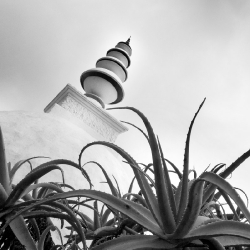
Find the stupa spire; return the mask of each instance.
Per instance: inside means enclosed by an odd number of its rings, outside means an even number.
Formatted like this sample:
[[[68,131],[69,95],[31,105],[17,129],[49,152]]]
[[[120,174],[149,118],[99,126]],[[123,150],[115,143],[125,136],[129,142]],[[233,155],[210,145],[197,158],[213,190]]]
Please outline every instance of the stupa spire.
[[[131,35],[125,43],[128,45],[129,45],[131,37]]]
[[[118,103],[122,101],[124,97],[124,91],[122,85],[122,83],[126,81],[127,77],[127,69],[131,64],[130,57],[132,54],[132,50],[129,44],[131,36],[126,42],[120,42],[113,48],[107,51],[106,56],[99,59],[96,63],[96,68],[91,69],[86,71],[81,74],[80,80],[82,87],[86,93],[85,95],[98,102],[104,108],[106,104],[114,104]]]

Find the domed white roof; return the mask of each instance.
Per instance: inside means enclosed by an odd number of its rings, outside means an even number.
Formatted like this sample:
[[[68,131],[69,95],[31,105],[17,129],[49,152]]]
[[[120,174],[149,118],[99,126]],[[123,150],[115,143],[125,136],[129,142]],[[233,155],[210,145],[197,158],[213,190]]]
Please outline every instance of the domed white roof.
[[[72,119],[66,119],[53,113],[34,113],[22,111],[10,111],[6,112],[2,111],[0,114],[0,125],[2,129],[4,139],[7,162],[10,162],[12,167],[16,163],[21,160],[36,156],[46,156],[52,159],[64,159],[71,160],[78,163],[78,157],[81,150],[86,144],[97,140],[80,126],[81,122],[77,124],[72,123]],[[112,179],[112,175],[118,180],[120,190],[123,194],[128,192],[128,188],[132,178],[130,167],[126,164],[122,164],[122,160],[109,149],[103,146],[92,146],[83,153],[82,164],[91,161],[96,161],[101,164]],[[64,172],[65,183],[70,185],[77,189],[88,189],[89,185],[87,181],[78,169],[65,165],[60,165]],[[101,170],[96,164],[90,163],[85,168],[90,178],[95,190],[99,190],[111,193],[107,184],[102,182],[107,182]],[[62,176],[59,170],[54,170],[39,180],[39,183],[44,182],[62,182]],[[30,172],[30,166],[26,163],[18,169],[14,178],[14,183],[18,183],[24,176]],[[51,159],[31,159],[33,168]],[[52,232],[53,238],[56,243],[60,242],[59,236],[56,232]],[[84,209],[84,213],[91,217],[93,216],[93,211]],[[69,234],[69,231],[64,228],[61,231],[62,235]],[[61,223],[57,220],[52,220],[59,228]],[[64,243],[67,240],[63,238]]]

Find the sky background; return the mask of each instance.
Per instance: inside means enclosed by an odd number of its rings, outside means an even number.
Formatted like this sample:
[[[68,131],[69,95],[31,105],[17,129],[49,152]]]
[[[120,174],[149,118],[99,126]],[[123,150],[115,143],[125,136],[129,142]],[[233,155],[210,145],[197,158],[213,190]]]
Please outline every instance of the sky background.
[[[20,110],[42,112],[46,105],[69,83],[82,92],[79,79],[82,72],[93,67],[98,59],[106,55],[106,51],[113,47],[120,41],[126,41],[130,35],[132,51],[131,65],[128,69],[128,79],[123,85],[125,93],[124,101],[116,106],[132,106],[143,112],[148,118],[161,141],[166,157],[182,169],[185,140],[189,125],[202,100],[206,97],[207,99],[194,125],[191,138],[190,157],[190,166],[200,173],[210,164],[225,163],[229,165],[250,148],[250,143],[250,1],[236,0],[191,0],[187,1],[171,0],[104,0],[76,0],[68,1],[64,0],[18,1],[0,0],[0,111]],[[117,144],[125,149],[139,162],[151,163],[150,151],[144,137],[133,128],[118,138]],[[249,180],[250,170],[250,158],[234,172],[230,181],[232,185],[244,189],[250,194]],[[143,128],[142,124],[136,115],[128,111],[110,111],[116,118],[131,122]]]

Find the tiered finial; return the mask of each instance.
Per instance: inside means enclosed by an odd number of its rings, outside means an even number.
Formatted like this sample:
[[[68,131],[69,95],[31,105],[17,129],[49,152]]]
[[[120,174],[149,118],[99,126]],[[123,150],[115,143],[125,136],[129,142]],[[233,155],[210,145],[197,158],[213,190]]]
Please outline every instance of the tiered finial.
[[[87,96],[99,102],[103,108],[106,106],[103,104],[114,104],[118,103],[122,101],[124,97],[124,92],[122,87],[122,83],[126,81],[127,77],[127,69],[130,65],[130,57],[132,54],[132,50],[129,44],[130,38],[125,42],[120,42],[113,48],[107,51],[106,56],[99,59],[96,63],[96,68],[88,70],[82,73],[80,80],[82,86],[85,91]]]

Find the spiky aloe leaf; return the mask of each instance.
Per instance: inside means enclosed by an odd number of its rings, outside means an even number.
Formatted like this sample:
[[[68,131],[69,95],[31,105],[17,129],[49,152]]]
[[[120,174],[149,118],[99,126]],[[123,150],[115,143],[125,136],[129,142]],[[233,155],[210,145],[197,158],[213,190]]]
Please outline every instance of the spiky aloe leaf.
[[[206,216],[201,216],[199,215],[196,220],[192,228],[193,229],[200,226],[211,223],[217,221],[221,221],[218,219],[212,219]]]
[[[106,179],[111,191],[114,196],[118,197],[118,192],[116,188],[114,186],[112,182],[104,168],[103,169],[102,165],[95,161],[88,161],[90,162],[86,162],[82,167],[82,168],[88,164],[91,163],[96,164],[102,171]]]
[[[117,227],[109,226],[105,226],[101,227],[97,229],[93,232],[93,237],[95,237],[99,238],[111,235],[115,235],[117,232]]]
[[[244,195],[246,199],[246,205],[248,208],[249,201],[248,197],[246,193],[246,191],[245,193],[242,189],[235,187],[234,186],[235,189],[241,191]]]
[[[94,213],[94,230],[96,230],[96,229],[101,227],[101,223],[99,214],[98,209],[98,205],[97,201],[98,200],[94,201],[94,210],[95,208]]]
[[[88,226],[91,230],[94,230],[94,223],[92,219],[85,214],[78,211],[77,213],[80,213],[82,217],[83,217],[86,222]],[[84,204],[84,202],[80,202],[73,200],[71,200],[67,199],[67,203],[70,204],[74,204],[83,206],[88,208],[94,211],[96,211],[96,210],[92,205]],[[74,209],[75,213],[76,212],[74,208],[75,208],[75,206],[71,209]]]
[[[201,208],[203,191],[204,181],[201,181],[195,180],[190,189],[190,191],[188,203],[184,214],[180,221],[180,222],[177,226],[176,230],[170,238],[173,239],[180,239],[187,234],[194,225],[198,217]]]
[[[142,199],[144,198],[140,195],[138,194],[128,193],[124,195],[123,198],[130,198],[128,197],[132,196],[137,199],[140,204],[147,208],[147,204],[145,200],[146,199]],[[134,199],[133,200],[134,202]]]
[[[93,186],[91,182],[91,180],[88,175],[86,171],[85,170],[80,168],[75,162],[69,160],[63,159],[55,159],[57,160],[52,160],[42,164],[36,167],[36,169],[42,168],[46,166],[54,165],[58,165],[58,164],[62,165],[71,166],[81,171],[83,176],[85,177],[88,182],[90,186],[90,188]]]
[[[180,206],[181,201],[181,197],[182,183],[182,179],[179,183],[177,188],[175,192],[174,199],[175,197],[176,208]],[[189,192],[189,191],[194,181],[195,180],[190,180],[188,183],[188,194]]]
[[[135,235],[131,236],[125,236],[114,239],[110,241],[108,241],[97,246],[92,248],[92,250],[102,250],[106,249],[111,250],[118,250],[116,249],[122,250],[126,250],[147,249],[162,249],[160,250],[167,249],[175,249],[173,248],[177,245],[176,244],[172,244],[155,236],[147,235]]]
[[[46,187],[44,188],[50,189],[56,191],[60,193],[64,192],[63,191],[60,187],[52,183],[37,183],[39,184],[35,184],[28,186],[29,187],[25,189],[25,191],[19,196],[22,197],[24,195],[28,194],[30,192],[35,189],[37,189],[41,187]]]
[[[156,192],[158,200],[158,204],[160,216],[162,222],[158,222],[161,223],[164,231],[166,233],[172,233],[175,229],[176,226],[172,210],[168,201],[169,201],[168,195],[166,190],[166,186],[164,178],[164,173],[158,145],[155,134],[151,125],[147,118],[145,117],[143,113],[136,109],[131,107],[122,107],[118,108],[110,108],[113,109],[127,109],[132,111],[136,113],[142,120],[146,128],[148,133],[149,141],[150,146],[152,155],[154,169],[155,175],[155,182]]]
[[[181,189],[182,185],[182,181],[181,179],[178,185],[174,195],[176,206],[176,208],[180,208],[179,207],[181,196]]]
[[[10,181],[9,175],[8,168],[6,160],[5,149],[3,136],[2,131],[0,126],[0,183],[6,191],[8,195],[11,192]]]
[[[81,157],[84,151],[89,147],[93,145],[103,145],[111,148],[114,150],[124,158],[131,166],[133,170],[139,186],[144,196],[146,201],[147,201],[148,207],[160,227],[163,228],[161,219],[159,211],[158,203],[153,191],[144,175],[146,173],[141,173],[141,171],[137,170],[140,168],[139,167],[135,160],[127,153],[123,150],[117,146],[109,142],[97,141],[98,142],[93,142],[88,144],[82,149],[80,154],[79,157],[79,165],[81,165]]]
[[[37,193],[37,199],[41,199],[45,197],[46,197],[46,196],[48,189],[45,187],[43,187],[39,189]]]
[[[78,205],[78,207],[83,206],[89,208],[93,210],[95,210],[95,209],[92,205],[88,205],[87,202],[90,202],[95,200],[93,199],[87,199],[82,201],[81,202],[80,197],[77,197],[78,200],[75,200],[67,199],[67,203],[70,204],[75,204],[75,206],[73,208],[77,207]]]
[[[134,176],[130,184],[128,191],[128,193],[131,193],[133,188],[134,181],[136,180],[135,176]]]
[[[116,178],[112,175],[114,179],[116,184],[116,188],[118,192],[118,197],[120,197],[121,199],[122,196],[119,185]]]
[[[109,216],[112,212],[108,207],[103,214],[101,218],[101,225],[104,226],[105,225],[107,221]]]
[[[20,197],[24,190],[36,180],[40,178],[51,171],[54,170],[58,169],[58,170],[62,171],[60,167],[55,165],[50,165],[52,166],[47,166],[37,169],[35,169],[29,173],[26,177],[19,182],[10,194],[4,205],[5,206],[7,207],[15,203]]]
[[[218,171],[226,165],[227,164],[221,163],[220,163],[216,165],[212,168],[211,172],[218,173]]]
[[[241,198],[232,186],[226,181],[221,177],[217,175],[212,173],[206,172],[207,173],[203,173],[200,177],[201,179],[209,182],[217,186],[221,189],[225,191],[234,201],[241,210],[249,222],[250,220],[250,213],[246,206]]]
[[[236,236],[242,238],[249,239],[250,241],[250,235],[249,233],[250,229],[250,225],[239,222],[233,221],[220,221],[218,222],[210,223],[206,225],[198,227],[190,231],[187,235],[183,237],[183,240],[192,240],[201,238],[203,239],[207,239],[212,237],[225,236]]]
[[[131,123],[124,121],[120,121],[126,124],[128,124],[134,127],[140,131],[144,136],[147,140],[149,143],[149,139],[147,134],[141,129],[135,125]]]
[[[43,232],[38,243],[38,250],[44,250],[44,245],[45,239],[50,230],[54,231],[55,230],[55,226],[53,225],[51,225],[47,227]]]
[[[55,207],[60,209],[71,217],[71,219],[75,224],[78,230],[77,231],[81,239],[83,246],[84,249],[87,249],[86,242],[86,240],[85,235],[83,231],[82,226],[74,213],[71,209],[64,205],[56,201],[52,201],[48,204],[50,204]],[[84,225],[85,227],[87,226],[85,225]]]
[[[70,216],[61,212],[57,212],[45,211],[47,210],[43,207],[42,206],[43,210],[32,211],[24,212],[23,214],[24,218],[41,218],[39,217],[55,218],[65,220],[73,227],[76,232],[78,232],[78,229],[76,225],[72,220]],[[6,221],[7,225],[12,218],[10,216],[10,219]],[[5,229],[6,226],[5,225],[3,229],[1,227],[1,232],[4,229]]]
[[[168,197],[171,209],[172,209],[173,214],[175,221],[176,219],[177,213],[175,201],[173,192],[172,188],[172,184],[170,178],[168,170],[166,163],[164,159],[164,157],[160,142],[159,143],[159,138],[158,140],[159,148],[164,170],[164,174],[166,186],[166,190],[168,193]]]
[[[226,178],[241,164],[249,157],[250,157],[250,149],[242,155],[234,162],[220,174],[221,177],[225,179]]]
[[[6,191],[1,183],[0,184],[0,203],[1,205],[5,202],[8,197],[7,193],[6,192]]]
[[[169,238],[177,238],[179,239],[184,237],[191,229],[194,224],[197,217],[199,213],[202,203],[202,197],[204,181],[208,181],[213,184],[215,184],[221,189],[228,193],[231,197],[242,210],[242,211],[249,221],[250,214],[244,203],[241,199],[237,193],[230,184],[216,174],[205,172],[200,177],[201,179],[195,180],[190,190],[189,201],[183,217],[178,225],[176,230],[174,234]]]
[[[77,215],[81,218],[79,219],[81,226],[82,224],[84,228],[87,229],[88,229],[89,225],[89,223],[86,219],[85,221],[85,217],[83,213],[77,210],[73,209],[72,210],[75,214],[76,215]]]
[[[211,211],[212,218],[214,215],[213,211],[212,213],[212,208],[214,208],[216,213],[216,216],[221,219],[227,219],[225,211],[222,205],[217,201],[215,202],[216,201],[212,201],[208,203],[206,203],[203,207],[202,205],[201,214],[203,214]]]
[[[55,226],[55,230],[56,230],[59,236],[61,244],[61,248],[59,249],[64,250],[65,250],[65,247],[63,245],[63,241],[61,232],[58,227]],[[53,249],[54,248],[50,249],[53,250]]]
[[[145,168],[144,170],[145,174],[148,170],[153,174],[154,174],[154,170],[150,167],[153,167],[153,164],[151,163],[147,165],[146,165],[142,163],[138,163],[144,166]]]
[[[224,250],[225,250],[224,246],[215,238],[211,238],[207,239],[203,239],[202,242],[206,245],[207,245],[209,249]]]
[[[118,220],[117,216],[114,216],[114,217],[106,222],[104,226],[114,226],[117,220]]]
[[[201,207],[202,201],[202,197],[203,189],[202,187],[204,184],[202,180],[205,180],[217,185],[228,193],[236,203],[242,210],[248,220],[250,218],[250,214],[245,205],[237,193],[230,184],[220,177],[215,174],[206,172],[202,174],[200,178],[203,178],[201,179],[197,179],[193,184],[191,187],[190,192],[188,205],[183,217],[180,223],[179,223],[175,232],[170,238],[179,238],[179,239],[185,236],[191,229],[199,213]]]
[[[33,199],[37,199],[38,191],[37,187],[36,189],[33,189],[32,192],[31,196]],[[34,184],[38,184],[39,180],[37,180],[39,179],[35,180]],[[25,196],[25,195],[24,194],[24,196]]]
[[[75,190],[75,188],[70,185],[66,183],[63,183],[51,182],[52,184],[59,185],[62,189],[63,187],[68,188],[72,190]]]
[[[118,198],[110,194],[105,193],[100,191],[90,190],[77,190],[75,191],[70,191],[65,193],[59,194],[55,194],[48,198],[42,200],[28,206],[27,206],[13,216],[12,219],[21,214],[40,205],[48,204],[52,201],[74,197],[87,197],[95,199],[100,201],[116,210],[120,211],[122,213],[138,223],[154,234],[160,237],[165,238],[162,231],[149,210],[140,205],[130,201]],[[19,206],[16,205],[11,208],[14,209]],[[1,229],[0,231],[0,232],[4,229]]]
[[[138,235],[138,232],[137,232],[129,227],[125,226],[124,229],[125,231],[131,235]]]
[[[222,195],[226,202],[228,206],[229,206],[233,213],[236,219],[236,220],[240,221],[240,219],[238,215],[239,214],[237,214],[232,202],[225,191],[219,188],[218,189],[220,194]]]
[[[231,236],[223,236],[215,237],[215,239],[217,239],[224,247],[229,246],[250,246],[250,240],[248,239],[243,238],[241,237],[233,236],[229,235]]]
[[[194,169],[190,169],[192,170],[189,170],[189,174],[193,173],[194,174],[194,178],[192,179],[196,179],[197,177],[197,173]]]
[[[18,161],[12,168],[10,172],[10,181],[12,182],[13,179],[15,174],[20,167],[27,162],[31,163],[30,162],[30,160],[40,158],[49,158],[51,157],[37,156],[35,157],[31,157],[27,159]],[[31,171],[32,169],[32,165],[30,165],[31,167]]]
[[[38,184],[30,185],[26,190],[22,196],[22,197],[26,195],[28,191],[33,189],[34,187],[37,192],[36,199],[40,199],[46,197],[46,196],[51,194],[54,191],[56,191],[60,193],[64,192],[61,187],[62,186],[61,184],[50,182],[52,183],[42,183],[42,185]],[[40,189],[38,190],[36,189],[39,189],[35,187],[39,187],[40,185]]]
[[[38,240],[40,239],[40,233],[39,228],[37,224],[37,221],[33,218],[29,218],[31,219],[28,219],[30,225],[32,225],[33,231],[33,232]]]
[[[168,162],[172,167],[174,169],[180,180],[182,179],[182,174],[176,166],[169,160],[165,158],[164,160]]]
[[[220,174],[221,177],[225,179],[226,178],[238,167],[249,157],[250,157],[250,149],[243,154],[234,162],[227,168],[221,173]],[[216,189],[217,188],[213,185],[209,185],[209,186],[205,192],[204,195],[203,200],[203,204],[205,203],[214,192]]]
[[[199,107],[192,120],[189,128],[186,140],[185,151],[184,155],[184,159],[183,174],[182,178],[181,197],[181,202],[179,205],[179,207],[177,217],[177,222],[179,223],[181,219],[182,218],[187,205],[188,199],[188,184],[189,166],[189,147],[191,134],[193,125],[196,118],[204,103],[206,99],[207,98],[205,98]]]
[[[140,172],[146,177],[147,177],[147,178],[151,184],[151,185],[155,187],[155,183],[153,179],[146,173],[147,172],[145,171],[149,169],[147,168],[144,170],[140,169],[138,164],[136,165],[135,165],[131,163],[129,163],[125,161],[122,161],[127,164],[128,164],[133,168],[134,168]],[[150,168],[151,172],[154,172],[151,170]]]

